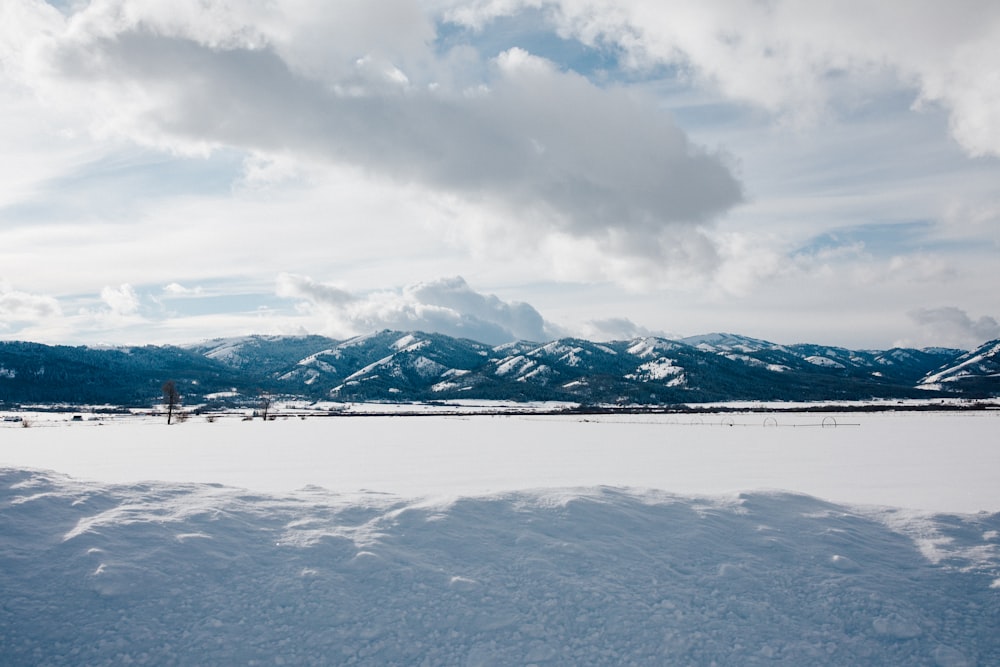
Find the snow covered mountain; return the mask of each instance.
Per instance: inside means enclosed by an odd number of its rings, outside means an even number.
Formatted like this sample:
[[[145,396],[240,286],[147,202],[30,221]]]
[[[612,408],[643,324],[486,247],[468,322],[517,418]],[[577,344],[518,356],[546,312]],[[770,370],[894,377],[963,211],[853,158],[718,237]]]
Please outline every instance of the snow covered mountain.
[[[346,398],[352,400],[397,398],[408,399],[417,394],[424,394],[433,386],[470,372],[483,364],[490,354],[490,346],[465,339],[458,339],[438,334],[410,333],[383,331],[337,343],[328,340],[330,346],[304,358],[275,378],[278,386],[293,393],[320,394],[328,398]]]
[[[320,336],[256,336],[214,339],[185,348],[209,359],[220,362],[228,367],[249,372],[269,374],[283,370],[307,356],[331,344],[330,339]]]
[[[681,339],[685,343],[704,351],[720,354],[732,360],[780,372],[792,370],[807,372],[820,368],[859,379],[876,378],[892,384],[912,385],[922,379],[928,372],[954,360],[963,351],[945,348],[908,349],[896,348],[884,351],[872,350],[851,350],[844,348],[811,344],[780,345],[760,340],[732,334],[711,334]]]
[[[460,399],[557,400],[593,404],[667,404],[727,400],[856,400],[941,395],[1000,396],[997,340],[973,352],[938,348],[925,349],[857,350],[811,344],[782,345],[734,334],[718,333],[677,340],[649,337],[602,343],[573,338],[542,342],[519,341],[496,346],[438,334],[386,330],[341,341],[318,336],[254,336],[206,341],[195,345],[106,349],[0,342],[0,403],[35,402],[78,402],[144,405],[158,402],[162,381],[172,378],[190,402],[252,401],[263,392],[312,400],[368,401],[419,401]]]
[[[663,404],[732,399],[787,400],[859,399],[928,395],[916,388],[921,379],[958,358],[964,352],[950,349],[862,351],[819,345],[782,345],[738,335],[717,333],[677,340],[650,337],[602,343],[572,338],[543,342],[518,341],[492,347],[475,341],[419,332],[383,331],[340,342],[314,337],[296,339],[303,356],[283,369],[271,364],[266,384],[278,393],[348,401],[371,400],[439,400],[463,398],[519,400],[563,400],[586,403],[624,403]],[[232,342],[218,341],[207,354],[243,370],[248,346],[256,356],[265,342],[252,338]],[[976,386],[977,395],[998,391]],[[267,345],[279,343],[268,338]]]
[[[984,392],[995,392],[1000,379],[1000,338],[986,343],[976,349],[959,356],[935,372],[929,374],[921,380],[919,386],[931,390],[951,389],[957,391]]]

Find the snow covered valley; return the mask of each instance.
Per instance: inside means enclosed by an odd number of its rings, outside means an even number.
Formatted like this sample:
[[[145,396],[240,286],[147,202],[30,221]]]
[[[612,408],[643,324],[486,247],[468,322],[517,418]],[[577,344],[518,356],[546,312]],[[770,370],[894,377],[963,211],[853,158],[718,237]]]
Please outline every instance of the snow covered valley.
[[[172,425],[134,419],[73,422],[35,420],[32,428],[0,428],[0,663],[7,665],[231,664],[488,665],[1000,665],[1000,414],[984,413],[831,414],[818,414],[555,417],[366,417],[242,422],[236,419]]]

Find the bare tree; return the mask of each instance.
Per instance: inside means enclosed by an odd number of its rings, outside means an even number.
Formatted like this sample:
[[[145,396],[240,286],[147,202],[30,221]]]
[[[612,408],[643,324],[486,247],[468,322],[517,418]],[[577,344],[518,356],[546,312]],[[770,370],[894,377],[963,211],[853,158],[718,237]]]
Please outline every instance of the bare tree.
[[[169,426],[172,421],[174,411],[180,405],[180,395],[173,380],[167,380],[162,387],[163,399],[164,403],[167,408],[168,422]]]
[[[261,390],[259,397],[260,410],[263,421],[268,421],[268,414],[273,400],[271,395],[267,392]]]

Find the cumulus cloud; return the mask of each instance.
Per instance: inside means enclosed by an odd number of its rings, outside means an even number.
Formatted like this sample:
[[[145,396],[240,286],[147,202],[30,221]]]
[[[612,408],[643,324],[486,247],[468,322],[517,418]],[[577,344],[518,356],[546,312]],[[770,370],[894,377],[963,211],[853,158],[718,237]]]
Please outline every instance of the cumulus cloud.
[[[448,14],[453,20],[478,28],[496,17],[541,8],[561,33],[594,45],[610,46],[622,52],[632,67],[647,68],[667,64],[677,66],[695,80],[713,87],[728,97],[752,103],[797,124],[814,122],[838,105],[857,105],[886,87],[887,77],[913,92],[914,105],[939,104],[949,111],[952,136],[972,155],[1000,155],[1000,87],[995,65],[1000,59],[1000,5],[990,0],[965,0],[956,4],[927,0],[887,0],[877,3],[836,0],[797,1],[720,0],[696,2],[681,0],[482,0],[452,4]]]
[[[196,152],[231,146],[258,155],[293,155],[355,166],[398,183],[415,184],[504,212],[509,224],[543,235],[561,233],[595,240],[609,253],[658,257],[665,247],[645,241],[672,228],[711,221],[742,200],[741,186],[726,157],[694,144],[649,97],[612,85],[600,85],[519,48],[506,49],[488,61],[474,60],[463,68],[454,61],[472,58],[460,47],[441,55],[430,46],[436,33],[432,13],[415,1],[326,3],[301,0],[238,3],[190,0],[172,3],[168,12],[160,3],[111,1],[87,5],[64,20],[54,18],[17,52],[26,82],[53,104],[78,109],[94,133],[175,151]]]
[[[109,286],[103,288],[100,295],[110,314],[114,316],[129,316],[134,315],[138,312],[140,305],[140,300],[138,295],[132,286],[128,284],[123,284],[116,288]]]
[[[544,341],[549,339],[553,329],[531,305],[520,302],[506,302],[493,295],[477,293],[460,277],[446,278],[408,285],[397,291],[383,291],[362,295],[354,295],[337,287],[318,282],[308,277],[282,273],[277,280],[277,294],[282,297],[301,300],[308,307],[326,318],[326,333],[330,335],[349,335],[382,329],[415,330],[440,333],[495,344],[518,340]]]
[[[947,344],[970,348],[992,339],[1000,338],[1000,323],[992,316],[981,316],[976,320],[964,310],[953,306],[944,306],[933,308],[922,308],[911,311],[909,315],[913,321],[929,332],[934,339],[948,342],[943,344]]]

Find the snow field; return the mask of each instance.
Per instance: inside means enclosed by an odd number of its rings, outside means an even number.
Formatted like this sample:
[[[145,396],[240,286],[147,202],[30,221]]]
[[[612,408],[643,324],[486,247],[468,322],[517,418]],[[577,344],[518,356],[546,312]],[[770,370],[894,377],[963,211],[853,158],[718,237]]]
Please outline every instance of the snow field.
[[[840,427],[822,428],[820,415],[774,415],[780,426],[763,428],[764,415],[664,418],[587,417],[365,418],[165,424],[119,420],[0,430],[0,663],[7,665],[235,664],[456,665],[1000,665],[1000,504],[995,415],[920,414],[836,415]]]
[[[955,512],[1000,511],[1000,445],[1000,413],[981,413],[769,414],[725,414],[637,416],[338,417],[246,422],[234,417],[209,423],[200,418],[167,427],[162,420],[112,419],[101,422],[51,422],[62,426],[0,429],[0,465],[54,470],[82,479],[122,483],[148,480],[217,483],[268,492],[288,492],[312,484],[338,493],[370,490],[410,497],[470,495],[539,488],[607,486],[661,489],[684,494],[733,494],[744,490],[775,489],[803,493],[836,502]]]

